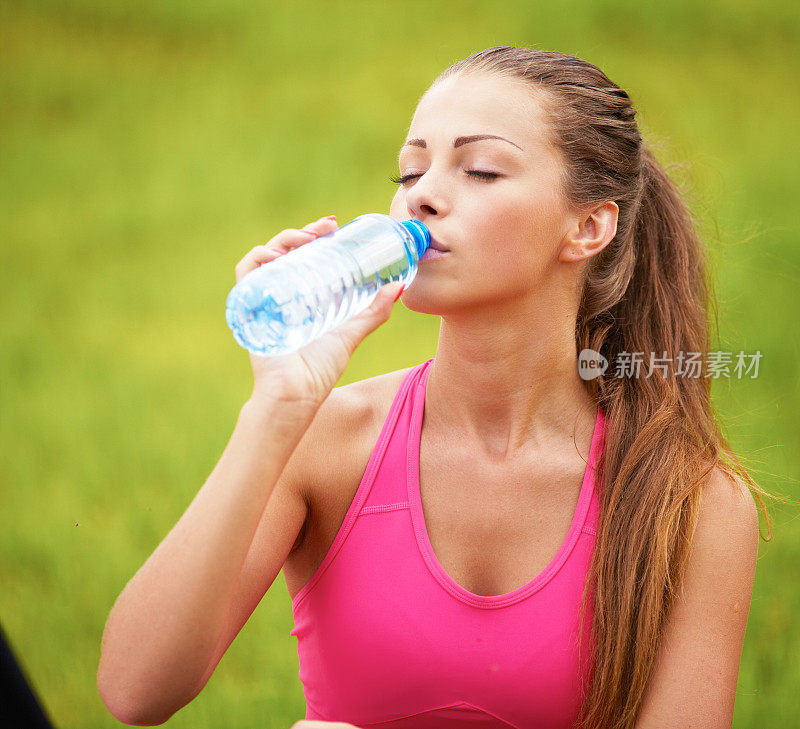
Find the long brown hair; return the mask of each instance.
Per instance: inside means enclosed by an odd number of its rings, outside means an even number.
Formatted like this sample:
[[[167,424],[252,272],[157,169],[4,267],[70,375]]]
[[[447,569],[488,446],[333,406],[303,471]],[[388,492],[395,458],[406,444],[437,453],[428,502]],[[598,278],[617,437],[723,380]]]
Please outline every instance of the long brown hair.
[[[562,195],[573,209],[584,209],[611,199],[619,208],[617,232],[611,242],[587,263],[575,328],[576,352],[588,347],[602,354],[610,364],[605,374],[587,382],[588,391],[607,416],[607,430],[597,478],[601,512],[596,545],[583,595],[580,636],[589,593],[594,605],[590,675],[577,725],[583,729],[632,729],[642,704],[669,613],[686,564],[699,511],[702,487],[716,466],[736,483],[748,485],[761,507],[771,540],[772,522],[761,495],[774,498],[752,479],[722,434],[710,396],[710,378],[696,371],[681,375],[669,366],[650,376],[617,376],[612,366],[628,353],[641,352],[677,364],[692,354],[706,364],[710,342],[710,309],[717,315],[705,249],[683,195],[645,143],[638,127],[631,99],[596,66],[570,54],[500,45],[477,52],[449,67],[434,80],[434,85],[457,74],[492,73],[528,82],[544,104],[551,144],[563,157]]]

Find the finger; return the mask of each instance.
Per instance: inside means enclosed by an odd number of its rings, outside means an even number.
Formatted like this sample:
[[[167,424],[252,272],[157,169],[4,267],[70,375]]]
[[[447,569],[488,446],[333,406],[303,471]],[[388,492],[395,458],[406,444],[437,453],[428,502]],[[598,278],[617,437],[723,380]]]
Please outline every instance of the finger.
[[[268,245],[260,245],[255,247],[248,252],[235,267],[235,274],[237,282],[248,273],[264,264],[284,255],[285,251],[276,248],[272,248]]]
[[[328,215],[330,216],[325,216],[304,226],[301,230],[307,230],[322,235],[329,233],[337,229],[338,225],[337,219],[335,215]]]
[[[256,246],[247,253],[235,267],[235,273],[237,282],[246,274],[264,264],[269,262],[290,251],[314,240],[320,236],[331,232],[338,227],[335,216],[326,216],[306,225],[303,229],[290,228],[282,231],[272,238],[268,243]]]
[[[275,238],[281,238],[279,246],[283,245],[289,250],[304,245],[314,239],[332,232],[338,227],[335,215],[327,215],[323,218],[320,218],[309,223],[298,230],[290,229],[297,234],[286,236],[284,241],[280,233]],[[275,241],[274,237],[267,245],[271,245]]]
[[[291,228],[280,232],[265,244],[267,247],[272,248],[284,253],[307,243],[336,229],[337,225],[335,216],[326,216],[308,224],[300,229]]]

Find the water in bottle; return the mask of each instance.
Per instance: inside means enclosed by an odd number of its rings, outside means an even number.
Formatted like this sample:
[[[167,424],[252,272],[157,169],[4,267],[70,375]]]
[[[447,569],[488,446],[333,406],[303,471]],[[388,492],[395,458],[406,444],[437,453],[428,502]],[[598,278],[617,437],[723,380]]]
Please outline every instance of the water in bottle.
[[[247,274],[233,287],[226,300],[226,320],[237,342],[252,353],[262,356],[272,356],[296,351],[370,305],[381,286],[400,280],[407,287],[416,276],[419,259],[430,244],[430,233],[423,224],[416,220],[399,221],[386,214],[368,213],[357,217],[334,231],[260,266]]]

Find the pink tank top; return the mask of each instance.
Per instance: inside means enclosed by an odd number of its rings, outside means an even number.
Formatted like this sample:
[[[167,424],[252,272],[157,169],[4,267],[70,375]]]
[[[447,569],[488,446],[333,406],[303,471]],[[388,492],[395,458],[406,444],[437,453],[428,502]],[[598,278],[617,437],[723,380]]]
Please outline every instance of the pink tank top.
[[[341,527],[319,568],[291,602],[295,628],[289,633],[298,639],[299,674],[307,704],[306,719],[348,722],[362,728],[375,727],[410,729],[518,728],[565,729],[575,721],[590,668],[592,605],[589,597],[580,665],[577,645],[581,596],[595,542],[599,502],[594,486],[594,473],[602,447],[605,419],[598,408],[588,463],[574,516],[566,539],[545,569],[524,586],[496,597],[476,595],[451,580],[431,548],[422,511],[419,482],[419,449],[426,385],[431,359],[413,368],[406,376],[395,397],[363,477]]]

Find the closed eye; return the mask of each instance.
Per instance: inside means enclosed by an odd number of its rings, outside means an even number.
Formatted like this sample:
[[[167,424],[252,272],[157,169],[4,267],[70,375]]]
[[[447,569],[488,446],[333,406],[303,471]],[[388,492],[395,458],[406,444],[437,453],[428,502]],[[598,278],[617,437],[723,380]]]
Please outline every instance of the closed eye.
[[[468,170],[466,173],[476,178],[488,181],[499,177],[499,174],[491,172],[479,170]],[[409,175],[397,176],[390,176],[390,181],[394,183],[403,185],[411,180],[421,176],[420,174],[407,174]]]

